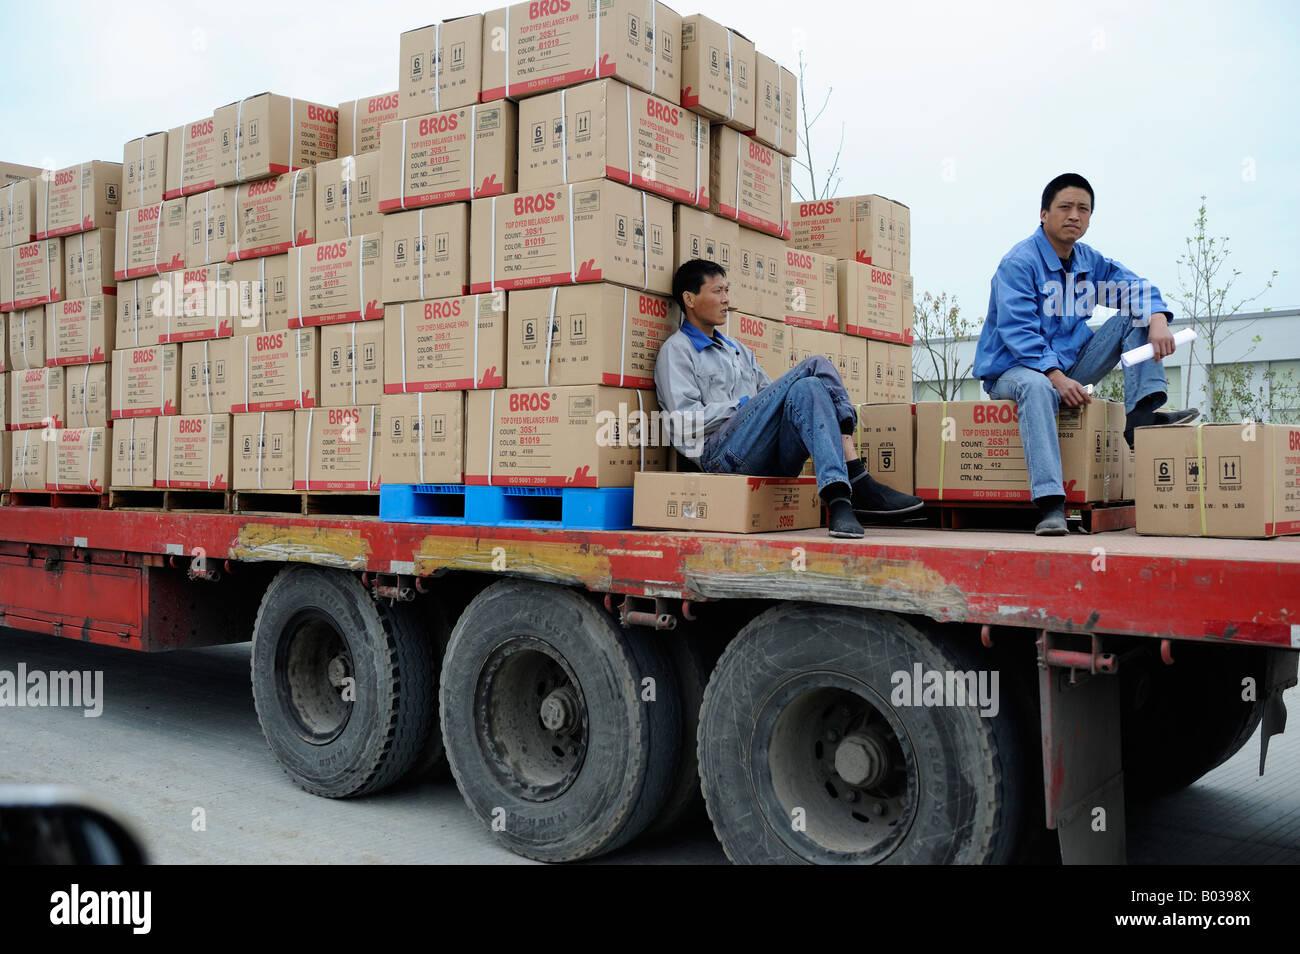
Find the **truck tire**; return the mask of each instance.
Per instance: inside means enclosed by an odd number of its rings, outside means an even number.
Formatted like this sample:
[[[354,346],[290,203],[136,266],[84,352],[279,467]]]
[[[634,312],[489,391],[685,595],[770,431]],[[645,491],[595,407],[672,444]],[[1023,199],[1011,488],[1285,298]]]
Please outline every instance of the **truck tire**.
[[[989,670],[988,660],[953,642],[929,638],[907,621],[891,614],[840,607],[785,603],[762,614],[741,630],[723,655],[706,689],[699,731],[699,759],[705,804],[727,856],[736,863],[999,863],[1011,858],[1020,822],[1023,764],[1011,706],[1002,706],[996,718],[982,718],[977,707],[908,705],[895,696],[895,673],[911,679],[914,664],[936,672]]]
[[[704,634],[692,631],[697,627],[680,628],[667,639],[667,648],[676,676],[682,710],[681,748],[677,769],[664,806],[646,831],[647,837],[670,833],[702,813],[703,803],[700,789],[696,743],[700,710],[706,685],[719,653],[710,647]]]
[[[274,578],[263,597],[254,628],[251,662],[254,703],[267,742],[286,773],[305,790],[324,797],[339,798],[369,794],[387,787],[409,771],[427,743],[433,714],[432,660],[429,642],[404,610],[375,603],[357,578],[344,572],[305,566],[287,567]]]
[[[430,668],[431,704],[436,707],[439,694],[438,690],[442,661],[450,634],[445,613],[440,605],[430,603],[421,613],[412,613],[415,625],[426,633],[430,648]],[[436,780],[450,780],[450,772],[447,765],[445,747],[442,740],[440,720],[435,708],[431,715],[426,736],[419,753],[406,777],[411,780],[429,779]]]
[[[647,632],[621,629],[586,595],[553,585],[505,579],[487,588],[469,604],[452,631],[441,676],[441,721],[450,769],[468,806],[502,845],[522,856],[555,862],[593,857],[620,847],[641,833],[663,807],[677,767],[681,728],[680,709],[672,666]]]

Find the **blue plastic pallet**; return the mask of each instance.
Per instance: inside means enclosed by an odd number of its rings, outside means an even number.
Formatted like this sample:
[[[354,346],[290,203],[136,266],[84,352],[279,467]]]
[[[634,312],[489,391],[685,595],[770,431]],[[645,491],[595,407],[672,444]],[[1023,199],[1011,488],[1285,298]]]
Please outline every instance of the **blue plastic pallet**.
[[[380,518],[392,522],[523,527],[547,529],[581,529],[604,530],[628,529],[632,528],[633,488],[597,488],[501,486],[422,485],[382,485],[380,492]]]

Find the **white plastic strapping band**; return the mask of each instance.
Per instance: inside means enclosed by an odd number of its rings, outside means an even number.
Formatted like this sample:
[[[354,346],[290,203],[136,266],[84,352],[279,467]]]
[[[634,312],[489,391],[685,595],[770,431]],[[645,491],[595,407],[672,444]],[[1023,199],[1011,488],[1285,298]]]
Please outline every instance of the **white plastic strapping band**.
[[[30,469],[30,463],[27,456],[31,430],[24,430],[23,435],[23,443],[22,458],[23,465],[22,476],[24,489],[30,489],[28,478],[28,473]]]
[[[212,471],[213,467],[212,444],[212,435],[214,428],[214,422],[210,415],[206,421],[207,437],[206,462],[207,460],[206,476],[207,489],[212,489],[215,481]]]
[[[727,31],[727,64],[729,95],[729,113],[727,119],[728,122],[735,118],[735,81],[733,57],[732,42],[732,32],[729,28]]]
[[[491,246],[489,256],[490,260],[490,291],[496,291],[495,276],[495,269],[497,252],[496,233],[496,210],[497,196],[493,196],[491,200],[490,217],[491,215]]]
[[[559,286],[552,286],[552,291],[547,329],[547,337],[545,351],[544,376],[544,386],[549,387],[549,376],[552,348],[556,319],[556,308]]]
[[[474,104],[471,109],[471,120],[469,138],[468,184],[469,188],[468,198],[473,199],[475,194],[476,129],[476,116],[478,104]]]
[[[291,185],[291,190],[289,198],[291,218],[291,247],[298,247],[296,225],[297,183],[302,169],[295,171]]]
[[[472,380],[471,388],[476,389],[479,387],[479,378],[477,372],[478,368],[479,336],[479,306],[480,296],[474,296],[473,302],[474,312],[473,341],[473,357]]]
[[[424,301],[425,295],[425,279],[424,279],[426,260],[425,240],[423,226],[423,222],[424,208],[417,213],[418,219],[418,238],[417,247],[419,254],[418,274],[419,276],[419,299]]]
[[[568,143],[567,130],[567,88],[561,88],[560,93],[560,112],[561,146],[562,183],[568,183],[567,164]]]
[[[80,228],[85,220],[84,200],[85,196],[84,167],[84,163],[78,163],[78,181],[79,214],[76,227]]]
[[[648,290],[649,284],[649,236],[650,232],[648,218],[648,197],[646,192],[641,191],[642,213],[642,235],[644,275],[643,290]]]
[[[235,261],[242,260],[239,252],[240,238],[240,222],[242,218],[240,213],[239,198],[239,190],[240,186],[236,184],[234,196],[233,211],[233,243],[235,257]]]
[[[418,474],[420,484],[425,482],[424,473],[424,458],[425,450],[424,446],[425,424],[423,416],[423,391],[417,394],[417,417],[419,437],[417,448]]]
[[[251,335],[244,335],[243,339],[245,343],[244,350],[244,372],[243,376],[244,384],[244,398],[243,407],[245,412],[249,411],[248,404],[250,370],[248,364],[248,355],[249,343],[253,336]]]
[[[80,246],[80,255],[79,259],[81,268],[81,282],[83,289],[83,298],[89,296],[87,284],[87,276],[88,270],[85,259],[85,233],[83,232],[78,235]]]
[[[88,414],[88,398],[87,400],[89,371],[91,366],[88,363],[83,370],[83,382],[81,391],[82,399],[82,408],[83,418],[82,427],[90,428]]]
[[[401,372],[401,393],[407,393],[406,352],[406,346],[405,303],[401,303],[399,307],[399,345]]]
[[[351,323],[351,336],[349,356],[349,360],[351,367],[351,402],[354,406],[357,404],[356,385],[356,367],[357,363],[356,346],[356,333],[357,323]]]
[[[342,164],[342,185],[345,202],[345,219],[348,239],[352,237],[351,211],[351,196],[353,185],[356,181],[355,162],[350,158]]]
[[[506,45],[504,62],[505,84],[505,91],[504,95],[507,100],[510,96],[511,77],[513,61],[510,48],[510,5],[508,2],[505,7],[505,25]]]
[[[294,399],[294,407],[302,406],[303,402],[303,374],[302,370],[303,334],[303,329],[296,330],[293,342],[293,346],[295,349],[297,373],[297,390]]]
[[[311,448],[311,436],[314,413],[314,409],[309,409],[309,415],[307,420],[306,439],[304,451],[305,464],[304,473],[304,478],[305,484],[303,490],[311,491],[310,466],[312,457]]]
[[[657,0],[649,0],[650,12],[651,66],[651,94],[655,95],[658,65]]]
[[[406,209],[405,200],[405,186],[407,171],[407,141],[406,139],[407,119],[402,119],[401,145],[401,172],[399,178],[399,208],[404,211]]]
[[[573,185],[568,185],[568,222],[570,253],[570,275],[572,283],[576,283],[576,249],[574,231],[573,194]]]
[[[365,276],[364,269],[364,243],[359,239],[349,239],[348,243],[351,248],[356,242],[358,267],[359,303],[359,320],[364,320],[366,316],[366,309],[364,280]],[[421,230],[422,228],[422,216],[421,218]],[[423,290],[423,280],[421,286]]]
[[[634,181],[636,167],[640,165],[639,161],[640,157],[633,155],[632,134],[632,112],[630,102],[630,86],[625,86],[625,104],[627,123],[627,141],[628,171],[628,184],[631,185]]]
[[[208,340],[203,340],[203,360],[202,377],[204,384],[204,389],[205,401],[208,415],[212,415],[211,394],[212,387],[211,376],[211,367],[209,353]]]
[[[237,109],[237,116],[235,150],[236,151],[235,162],[235,178],[238,183],[240,177],[240,164],[242,141],[242,109],[244,102],[244,98],[238,102]]]
[[[366,480],[367,488],[369,490],[372,483],[373,467],[373,452],[375,432],[375,417],[377,406],[371,404],[370,411]]]
[[[264,430],[266,411],[260,414],[258,438],[257,468],[258,474],[258,490],[263,489],[263,452]]]
[[[299,328],[303,327],[303,309],[301,265],[301,252],[298,250],[291,250],[291,255],[294,261],[294,265],[297,277],[298,307]]]
[[[441,111],[440,96],[440,67],[442,51],[441,50],[440,22],[435,24],[435,41],[433,53],[434,67],[433,87],[434,111]]]
[[[204,193],[205,199],[205,204],[203,228],[204,242],[204,264],[210,262],[208,236],[210,232],[210,200],[211,190]]]
[[[621,328],[620,353],[619,360],[620,365],[619,376],[619,387],[624,386],[624,368],[626,349],[627,315],[627,295],[628,291],[625,286],[623,290],[623,308]]]
[[[643,401],[640,388],[634,390],[637,396],[639,428],[640,464],[639,469],[644,472],[645,466],[645,446],[647,439],[647,428],[643,406]]]
[[[491,389],[490,394],[490,412],[487,422],[489,438],[489,449],[487,471],[487,486],[493,486],[493,475],[492,470],[495,451],[495,403],[496,389]]]
[[[359,104],[360,98],[354,100],[352,129],[353,133],[352,139],[353,147],[351,154],[353,156],[357,155],[357,132],[360,122]]]
[[[701,137],[701,117],[696,113],[696,163],[695,188],[692,196],[691,203],[693,206],[699,203],[701,180],[701,153],[703,150],[703,143]]]

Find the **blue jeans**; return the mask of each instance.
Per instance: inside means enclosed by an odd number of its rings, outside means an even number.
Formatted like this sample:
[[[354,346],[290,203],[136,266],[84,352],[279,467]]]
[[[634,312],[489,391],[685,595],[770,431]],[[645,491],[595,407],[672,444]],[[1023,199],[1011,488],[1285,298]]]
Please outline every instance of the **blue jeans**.
[[[747,402],[716,432],[706,440],[699,462],[705,472],[774,477],[796,477],[811,453],[819,491],[834,482],[849,483],[843,448],[841,422],[857,422],[857,413],[835,367],[823,356],[808,357]]]
[[[1033,498],[1064,495],[1057,423],[1060,396],[1044,373],[1024,367],[1013,367],[985,389],[992,398],[1017,400],[1020,429]],[[1132,316],[1117,313],[1098,329],[1084,346],[1072,368],[1063,369],[1068,376],[1083,385],[1096,384],[1116,366],[1121,352],[1147,344],[1147,327],[1132,327]],[[1149,395],[1166,393],[1167,379],[1162,363],[1151,360],[1124,369],[1125,412],[1131,412],[1138,401]]]

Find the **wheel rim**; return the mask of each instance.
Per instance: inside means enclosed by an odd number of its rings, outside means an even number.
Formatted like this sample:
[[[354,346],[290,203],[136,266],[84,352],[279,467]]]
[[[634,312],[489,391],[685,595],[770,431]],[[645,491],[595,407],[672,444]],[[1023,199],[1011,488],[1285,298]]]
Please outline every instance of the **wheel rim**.
[[[495,649],[481,668],[475,695],[475,727],[484,760],[495,778],[507,791],[522,799],[539,802],[554,799],[570,788],[579,775],[586,755],[589,730],[587,709],[579,682],[564,656],[548,643],[533,637],[514,637]]]
[[[355,699],[355,671],[348,641],[331,621],[318,614],[308,612],[296,615],[286,628],[288,634],[278,643],[276,664],[278,698],[289,723],[302,739],[312,744],[324,745],[339,737],[348,724]]]
[[[763,703],[756,720],[752,743],[754,788],[772,829],[800,856],[825,860],[849,860],[868,863],[883,860],[903,842],[916,815],[921,783],[911,742],[891,707],[865,684],[837,673],[806,673],[787,681]]]

